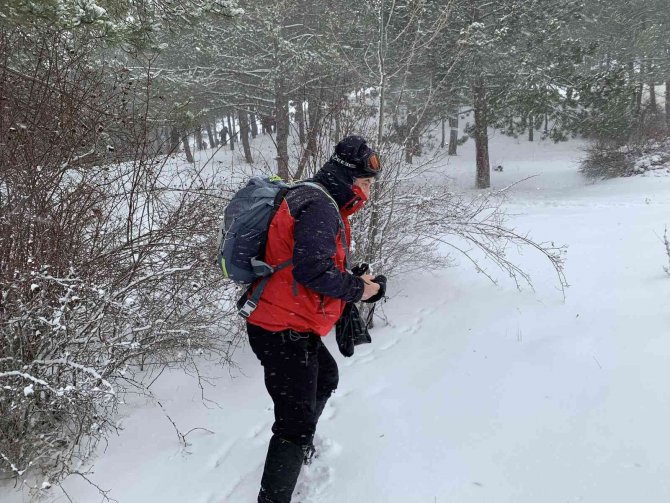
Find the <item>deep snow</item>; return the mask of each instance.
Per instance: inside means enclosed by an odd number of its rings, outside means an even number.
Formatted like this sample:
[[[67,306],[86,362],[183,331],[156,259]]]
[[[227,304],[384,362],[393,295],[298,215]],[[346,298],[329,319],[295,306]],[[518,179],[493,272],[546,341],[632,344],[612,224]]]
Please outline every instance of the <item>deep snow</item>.
[[[492,172],[494,189],[531,177],[512,188],[508,208],[513,226],[537,239],[569,244],[566,274],[571,285],[564,300],[549,263],[527,250],[516,259],[533,274],[536,289],[519,292],[508,279],[495,286],[465,262],[444,270],[428,270],[395,280],[389,286],[390,300],[383,306],[389,324],[373,329],[373,344],[357,348],[354,358],[345,359],[338,353],[331,333],[325,340],[340,365],[340,386],[326,408],[317,433],[318,459],[301,474],[294,501],[304,503],[508,502],[513,503],[622,502],[662,503],[670,500],[670,436],[665,432],[670,414],[670,397],[666,391],[670,356],[670,278],[662,271],[668,260],[661,240],[664,226],[670,222],[670,176],[641,176],[590,183],[576,171],[584,144],[576,141],[556,145],[492,135],[491,164],[503,164],[504,172]],[[236,353],[239,369],[206,367],[214,385],[205,389],[206,403],[195,380],[177,372],[162,375],[152,389],[182,433],[199,427],[188,435],[189,447],[181,448],[174,428],[157,405],[135,401],[122,410],[121,430],[100,453],[90,477],[120,503],[242,503],[255,501],[272,420],[271,402],[263,387],[262,369],[248,347]],[[445,180],[464,191],[474,184],[473,145],[468,141],[433,180]],[[80,478],[72,477],[63,486],[77,502],[101,501],[95,490]],[[5,489],[0,491],[2,502],[15,503],[24,500],[19,493]],[[46,492],[47,500],[68,501],[56,487]]]

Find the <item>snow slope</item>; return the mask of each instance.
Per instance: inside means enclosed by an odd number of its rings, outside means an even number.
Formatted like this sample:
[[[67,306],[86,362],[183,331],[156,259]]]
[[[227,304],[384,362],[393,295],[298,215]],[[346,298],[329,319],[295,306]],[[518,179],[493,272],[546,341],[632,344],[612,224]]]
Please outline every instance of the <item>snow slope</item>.
[[[660,237],[670,218],[670,176],[642,176],[589,184],[575,171],[583,144],[530,143],[494,135],[491,144],[492,165],[503,164],[503,173],[493,172],[493,186],[499,188],[532,176],[514,187],[508,208],[515,227],[539,240],[569,244],[567,276],[571,285],[564,300],[549,264],[527,251],[517,259],[534,275],[535,291],[517,291],[509,280],[494,286],[464,262],[449,270],[430,270],[394,281],[388,288],[393,298],[383,307],[389,324],[373,329],[373,344],[359,348],[350,360],[338,354],[332,334],[325,340],[340,365],[340,386],[326,408],[317,433],[318,459],[301,474],[294,501],[304,503],[497,502],[504,503],[631,502],[662,503],[670,500],[670,436],[666,433],[670,404],[666,381],[670,375],[670,279],[661,268],[668,263]],[[206,367],[213,384],[203,391],[210,402],[203,403],[197,381],[176,372],[163,375],[152,388],[173,421],[188,435],[189,447],[181,447],[173,427],[160,408],[147,402],[129,402],[122,415],[122,430],[100,454],[90,477],[120,503],[242,503],[255,501],[272,420],[271,402],[264,389],[261,368],[249,348],[237,352],[238,369]],[[441,168],[446,180],[465,191],[475,184],[471,141],[460,148],[461,155]],[[81,478],[71,477],[64,486],[73,501],[92,503],[102,498]],[[15,503],[26,500],[18,492],[5,489],[0,491],[2,502]],[[45,501],[68,501],[56,487],[46,492]]]

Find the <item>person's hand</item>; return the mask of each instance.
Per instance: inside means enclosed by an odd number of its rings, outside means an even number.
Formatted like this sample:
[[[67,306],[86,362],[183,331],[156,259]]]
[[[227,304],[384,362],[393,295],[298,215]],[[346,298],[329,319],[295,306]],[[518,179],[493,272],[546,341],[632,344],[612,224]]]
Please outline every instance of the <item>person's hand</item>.
[[[365,283],[364,291],[361,300],[364,301],[370,298],[375,296],[380,290],[380,286],[378,283],[374,283],[373,281],[375,277],[371,275],[368,274],[361,276]]]
[[[376,275],[372,280],[374,283],[379,285],[380,287],[377,293],[369,298],[361,300],[364,302],[369,303],[375,303],[385,297],[387,284],[387,278],[383,275]]]
[[[362,263],[352,268],[351,269],[351,273],[356,276],[362,276],[367,273],[369,272],[369,265],[366,263]]]

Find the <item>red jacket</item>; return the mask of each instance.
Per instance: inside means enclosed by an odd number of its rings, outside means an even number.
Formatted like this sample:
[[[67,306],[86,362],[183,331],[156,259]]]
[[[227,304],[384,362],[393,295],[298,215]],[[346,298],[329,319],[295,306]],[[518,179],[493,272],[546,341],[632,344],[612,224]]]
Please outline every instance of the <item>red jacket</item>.
[[[346,302],[358,302],[362,296],[364,288],[363,280],[346,271],[344,245],[341,238],[341,220],[344,224],[347,243],[351,242],[348,216],[360,208],[365,203],[365,195],[349,186],[348,194],[334,190],[328,186],[332,180],[318,180],[341,201],[351,195],[349,202],[341,206],[339,219],[335,206],[328,196],[317,188],[306,186],[300,186],[290,190],[270,224],[264,259],[269,264],[275,266],[292,259],[291,265],[274,273],[265,287],[257,307],[247,321],[272,332],[290,329],[300,332],[311,332],[324,336],[330,331],[341,315]]]

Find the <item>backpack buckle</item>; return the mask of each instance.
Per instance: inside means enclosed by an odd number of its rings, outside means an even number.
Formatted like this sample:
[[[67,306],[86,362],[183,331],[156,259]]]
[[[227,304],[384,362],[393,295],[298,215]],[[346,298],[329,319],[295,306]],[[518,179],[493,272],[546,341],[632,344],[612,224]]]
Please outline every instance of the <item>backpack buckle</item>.
[[[247,319],[257,307],[257,303],[253,301],[250,299],[248,299],[241,308],[239,308],[238,312],[243,318]]]

